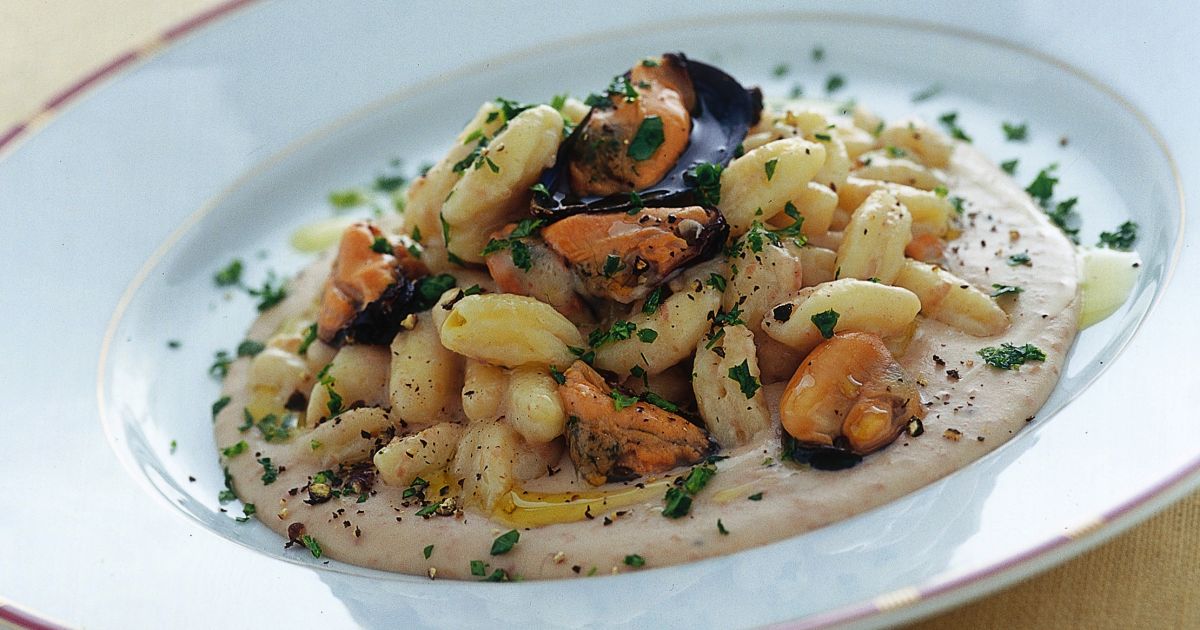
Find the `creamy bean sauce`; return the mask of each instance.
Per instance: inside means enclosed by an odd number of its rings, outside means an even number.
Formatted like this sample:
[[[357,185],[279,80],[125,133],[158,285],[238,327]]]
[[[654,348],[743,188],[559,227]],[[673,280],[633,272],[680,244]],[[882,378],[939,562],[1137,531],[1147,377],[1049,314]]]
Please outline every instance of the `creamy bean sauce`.
[[[339,497],[318,505],[304,504],[305,492],[290,493],[323,467],[314,459],[299,457],[291,444],[266,443],[256,431],[240,432],[249,364],[243,359],[232,364],[224,389],[232,401],[217,418],[215,436],[220,447],[246,439],[250,451],[226,461],[239,497],[256,505],[259,520],[285,537],[290,523],[302,523],[329,558],[374,568],[436,577],[472,579],[470,561],[480,560],[513,576],[531,579],[562,578],[638,570],[623,562],[629,553],[642,556],[648,569],[729,553],[801,534],[887,503],[951,473],[1003,444],[1034,419],[1056,384],[1076,331],[1079,306],[1075,249],[1014,182],[971,146],[960,145],[946,174],[949,191],[967,200],[961,235],[947,247],[947,269],[985,292],[995,283],[1022,286],[1025,292],[1000,301],[1013,320],[1010,328],[997,337],[975,338],[923,317],[901,362],[918,381],[928,411],[920,437],[901,436],[896,442],[849,470],[822,471],[782,462],[777,407],[784,383],[765,384],[766,397],[776,414],[775,426],[716,464],[719,471],[695,500],[688,515],[676,520],[661,516],[668,477],[593,488],[576,475],[569,459],[563,456],[558,474],[535,480],[490,515],[468,506],[461,517],[416,517],[417,507],[401,505],[403,489],[376,483],[368,500],[358,504],[356,496]],[[247,337],[266,340],[285,321],[312,307],[329,269],[325,258],[295,280],[288,300],[256,321]],[[1010,372],[986,365],[975,352],[1002,342],[1035,344],[1047,357]],[[520,541],[505,555],[488,554],[495,537],[515,527],[520,531]],[[277,480],[268,486],[261,481],[263,456],[280,468]],[[1027,251],[1032,264],[1009,266],[1007,256]]]

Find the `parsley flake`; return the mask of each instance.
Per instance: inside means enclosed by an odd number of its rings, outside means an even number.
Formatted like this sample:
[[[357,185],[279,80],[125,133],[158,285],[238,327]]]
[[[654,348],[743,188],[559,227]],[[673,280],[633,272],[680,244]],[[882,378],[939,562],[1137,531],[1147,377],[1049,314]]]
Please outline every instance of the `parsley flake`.
[[[647,116],[640,124],[626,151],[627,156],[631,157],[635,160],[642,161],[649,159],[664,142],[663,123],[661,118],[657,116]]]
[[[1101,232],[1097,246],[1124,251],[1129,251],[1132,247],[1137,238],[1138,226],[1135,222],[1129,221],[1124,221],[1115,232]]]
[[[831,309],[813,315],[810,319],[824,339],[828,339],[833,336],[835,327],[840,315],[837,311]]]
[[[833,74],[828,77],[825,84],[825,88],[826,94],[831,94],[841,89],[845,84],[845,80],[843,76],[839,74]]]
[[[777,168],[778,160],[777,158],[774,158],[765,162],[764,167],[765,173],[768,181],[771,181]]]
[[[228,458],[234,457],[247,451],[249,447],[247,442],[244,440],[240,440],[240,441],[232,445],[222,449],[222,455]]]
[[[1002,127],[1006,140],[1011,141],[1026,141],[1028,130],[1027,124],[1023,122],[1019,124],[1006,122],[1002,122]]]
[[[496,538],[493,543],[490,550],[490,554],[494,556],[508,553],[519,540],[520,536],[519,532],[515,529],[507,532]]]
[[[610,395],[613,400],[615,410],[620,411],[635,404],[639,401],[639,397],[627,395],[615,389],[610,392]]]
[[[231,400],[231,396],[223,396],[212,404],[211,408],[213,421],[224,408],[230,404]]]
[[[1054,188],[1059,180],[1051,174],[1057,169],[1057,164],[1053,163],[1038,172],[1036,178],[1026,187],[1026,192],[1043,206],[1047,205],[1053,196]]]
[[[1028,266],[1032,266],[1031,258],[1028,252],[1021,252],[1011,255],[1007,259],[1007,264],[1010,266],[1016,266],[1021,265]]]
[[[640,341],[644,343],[652,343],[658,338],[658,332],[652,329],[644,328],[637,331],[637,335]]]
[[[1022,346],[1016,346],[1005,341],[1000,347],[986,347],[976,352],[983,358],[987,364],[1000,369],[1014,370],[1029,361],[1044,361],[1047,357],[1042,350],[1030,344]]]
[[[973,141],[958,124],[957,119],[958,113],[954,111],[942,114],[939,118],[939,120],[953,138],[969,143]]]
[[[1019,163],[1018,159],[1014,158],[1014,159],[1003,161],[1000,165],[1002,170],[1011,176],[1014,175]]]
[[[305,534],[301,538],[301,542],[310,552],[314,558],[318,559],[322,557],[322,550],[316,539],[310,535]]]
[[[698,204],[708,206],[718,206],[720,201],[721,175],[724,169],[723,165],[703,162],[692,167],[685,172],[684,177],[685,183],[696,192]]]
[[[269,485],[275,482],[278,477],[278,468],[274,465],[269,457],[264,457],[256,460],[261,464],[264,470],[261,479],[264,485]]]
[[[645,565],[645,561],[643,557],[637,554],[630,554],[625,556],[624,560],[624,564],[628,566],[635,567],[641,567]]]
[[[663,300],[664,287],[660,286],[654,289],[646,298],[642,306],[642,312],[645,314],[652,315],[657,311]]]
[[[243,262],[239,259],[234,258],[227,266],[223,268],[214,275],[214,281],[217,286],[223,287],[234,286],[240,283],[243,270]]]
[[[748,364],[748,360],[744,360],[738,365],[733,367],[728,370],[728,377],[733,380],[739,383],[740,389],[747,399],[752,398],[761,386],[759,380],[751,374]]]
[[[423,555],[426,560],[430,558],[435,546],[431,544],[424,547],[423,551]]]
[[[993,289],[989,296],[995,298],[1007,295],[1015,295],[1023,292],[1024,288],[1017,286],[994,283],[991,285]]]

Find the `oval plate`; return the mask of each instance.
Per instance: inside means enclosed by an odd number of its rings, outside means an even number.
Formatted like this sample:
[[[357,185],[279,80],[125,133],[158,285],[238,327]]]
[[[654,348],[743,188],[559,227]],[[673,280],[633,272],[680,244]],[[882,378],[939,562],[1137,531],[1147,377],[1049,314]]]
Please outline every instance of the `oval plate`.
[[[1199,391],[1200,378],[1183,368],[1181,348],[1196,348],[1194,277],[1170,279],[1173,267],[1196,268],[1195,235],[1183,230],[1183,202],[1170,149],[1187,173],[1198,173],[1191,116],[1171,104],[1195,102],[1193,86],[1162,87],[1170,68],[1136,74],[1128,58],[1095,59],[1094,51],[1031,28],[1017,42],[1056,41],[1055,53],[1117,83],[1116,90],[1061,61],[1008,42],[900,18],[791,13],[689,17],[691,8],[668,12],[682,17],[652,29],[628,10],[554,21],[555,42],[546,44],[549,22],[531,17],[494,28],[494,6],[449,18],[413,9],[401,18],[389,4],[366,5],[353,15],[331,14],[318,4],[253,3],[140,64],[69,108],[38,134],[17,134],[0,162],[0,202],[13,237],[5,251],[12,299],[2,306],[21,360],[3,386],[8,400],[25,403],[5,429],[6,475],[18,488],[4,524],[12,565],[29,569],[0,574],[0,594],[72,624],[106,627],[152,624],[164,606],[197,628],[230,618],[249,624],[463,625],[475,622],[654,626],[883,623],[910,617],[983,592],[1079,552],[1194,486],[1199,432],[1179,393]],[[204,374],[215,349],[235,344],[253,314],[248,301],[230,303],[211,284],[211,273],[236,255],[255,270],[293,271],[303,260],[285,247],[291,229],[330,212],[323,201],[329,190],[368,181],[396,155],[415,163],[437,155],[479,101],[500,96],[542,101],[563,90],[586,94],[641,54],[676,49],[722,65],[737,77],[782,96],[797,82],[818,95],[831,73],[845,76],[844,93],[894,116],[914,108],[930,119],[950,109],[995,159],[1022,158],[1020,178],[1031,179],[1037,165],[1060,161],[1063,191],[1088,203],[1085,242],[1130,215],[1141,224],[1145,268],[1129,306],[1080,338],[1062,384],[1034,426],[974,465],[889,505],[801,537],[723,558],[613,578],[501,585],[443,582],[383,574],[281,550],[280,540],[257,523],[240,524],[217,508],[220,479],[206,413],[218,387]],[[971,15],[947,6],[946,23],[999,32],[1023,16]],[[1033,134],[1028,145],[1003,144],[998,120],[1028,120]],[[1170,143],[1119,94],[1156,94],[1145,106]],[[78,584],[52,584],[44,567],[68,567]],[[934,83],[944,86],[938,97],[913,106],[908,96]],[[1152,32],[1153,18],[1120,26],[1124,38]],[[783,78],[771,72],[781,61],[792,66]],[[163,606],[133,606],[149,597]]]

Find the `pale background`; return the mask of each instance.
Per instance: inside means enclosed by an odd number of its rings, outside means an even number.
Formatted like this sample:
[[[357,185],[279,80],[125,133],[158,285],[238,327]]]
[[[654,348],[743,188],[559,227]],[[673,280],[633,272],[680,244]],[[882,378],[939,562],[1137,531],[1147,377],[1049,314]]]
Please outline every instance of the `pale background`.
[[[1200,492],[1188,497],[1147,522],[1072,561],[994,595],[911,626],[915,629],[1126,628],[1173,628],[1200,627]],[[94,69],[132,48],[140,47],[174,25],[220,3],[216,0],[0,0],[0,132],[39,113],[44,102]]]

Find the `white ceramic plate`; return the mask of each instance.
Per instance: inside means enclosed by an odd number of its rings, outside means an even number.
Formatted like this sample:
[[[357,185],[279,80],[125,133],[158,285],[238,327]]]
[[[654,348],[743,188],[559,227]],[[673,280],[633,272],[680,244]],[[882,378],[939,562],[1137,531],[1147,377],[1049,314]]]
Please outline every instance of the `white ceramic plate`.
[[[961,601],[1079,552],[1195,485],[1200,438],[1186,394],[1200,391],[1200,378],[1184,366],[1199,337],[1194,327],[1196,235],[1183,229],[1183,185],[1200,171],[1190,110],[1198,88],[1169,81],[1197,51],[1192,40],[1174,42],[1176,60],[1095,51],[1058,28],[1072,8],[967,12],[948,5],[934,23],[907,21],[902,4],[889,7],[890,16],[806,13],[747,13],[683,7],[647,14],[634,3],[615,2],[605,14],[532,15],[493,3],[445,13],[373,2],[336,14],[321,3],[251,2],[112,79],[36,133],[18,132],[0,152],[0,208],[9,231],[3,256],[10,279],[3,311],[15,360],[5,372],[4,476],[14,487],[0,532],[11,545],[0,578],[0,596],[66,623],[94,627],[145,626],[169,617],[175,625],[464,625],[471,623],[652,626],[886,623]],[[1080,195],[1086,243],[1130,216],[1141,224],[1142,275],[1126,308],[1079,338],[1063,381],[1036,422],[999,450],[954,475],[877,510],[791,540],[691,565],[578,581],[496,585],[436,581],[384,574],[284,550],[278,537],[257,523],[240,524],[217,508],[220,479],[207,411],[219,387],[204,374],[215,350],[234,346],[254,315],[250,300],[214,289],[211,274],[234,256],[246,260],[250,278],[295,271],[305,259],[286,246],[293,229],[331,213],[324,199],[330,190],[368,182],[397,156],[412,164],[437,156],[479,102],[499,96],[530,100],[595,90],[637,56],[680,49],[783,96],[796,81],[817,95],[831,73],[847,79],[837,98],[854,97],[886,114],[959,112],[959,121],[997,161],[1019,156],[1021,181],[1049,162],[1060,163],[1060,196]],[[1118,23],[1077,15],[1075,25],[1118,37],[1160,32],[1161,15]],[[1004,143],[999,121],[1029,121],[1029,143]],[[934,83],[944,87],[936,98],[914,105],[908,96]],[[771,70],[783,61],[792,69],[780,79]],[[813,46],[824,47],[824,61],[811,60]]]

